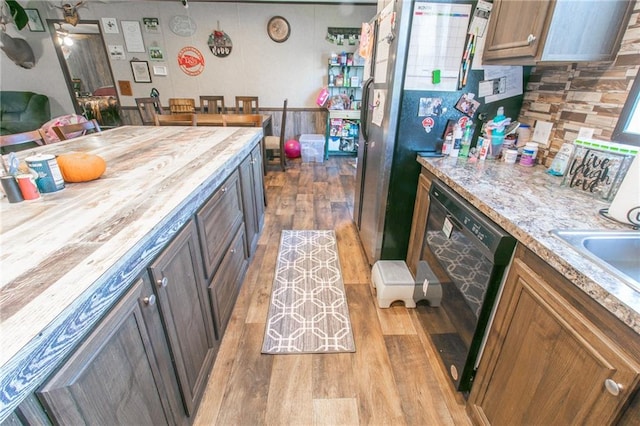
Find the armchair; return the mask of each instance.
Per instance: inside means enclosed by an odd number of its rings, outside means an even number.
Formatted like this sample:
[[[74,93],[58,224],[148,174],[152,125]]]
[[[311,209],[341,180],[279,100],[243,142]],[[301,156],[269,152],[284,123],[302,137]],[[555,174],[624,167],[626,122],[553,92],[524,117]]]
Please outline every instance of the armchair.
[[[51,118],[49,100],[47,96],[26,91],[0,91],[0,135],[19,133],[38,129]]]

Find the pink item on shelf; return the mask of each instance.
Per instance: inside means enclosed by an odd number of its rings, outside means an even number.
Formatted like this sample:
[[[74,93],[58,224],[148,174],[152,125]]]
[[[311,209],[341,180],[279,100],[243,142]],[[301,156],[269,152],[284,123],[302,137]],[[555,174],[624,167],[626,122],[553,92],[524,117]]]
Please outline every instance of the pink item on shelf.
[[[316,104],[321,107],[325,104],[329,96],[329,92],[327,88],[325,86],[320,92],[316,100]]]

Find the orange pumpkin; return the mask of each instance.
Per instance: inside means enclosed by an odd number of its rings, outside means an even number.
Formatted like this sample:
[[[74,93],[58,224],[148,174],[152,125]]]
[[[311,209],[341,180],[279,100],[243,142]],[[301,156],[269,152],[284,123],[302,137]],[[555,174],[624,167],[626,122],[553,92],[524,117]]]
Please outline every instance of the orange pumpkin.
[[[57,156],[57,162],[63,177],[66,182],[83,182],[97,179],[103,174],[106,169],[106,162],[102,157],[92,154],[80,152],[61,154]]]

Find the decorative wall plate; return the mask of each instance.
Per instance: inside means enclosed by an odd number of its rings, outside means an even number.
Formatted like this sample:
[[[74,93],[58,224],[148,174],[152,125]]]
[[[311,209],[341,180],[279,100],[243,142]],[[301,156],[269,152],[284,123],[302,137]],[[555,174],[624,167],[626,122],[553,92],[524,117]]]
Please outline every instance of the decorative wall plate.
[[[191,17],[184,15],[177,15],[170,19],[169,26],[172,32],[179,36],[188,37],[192,35],[196,32],[197,27],[195,21]]]
[[[192,76],[196,76],[202,73],[204,69],[205,63],[204,58],[202,54],[196,47],[191,46],[187,46],[182,48],[178,54],[177,60],[180,68],[185,74]]]
[[[272,40],[276,42],[281,43],[287,40],[290,34],[290,26],[288,22],[284,17],[278,16],[273,16],[269,21],[267,27],[267,31],[269,36]]]
[[[215,56],[220,57],[226,57],[231,53],[233,45],[231,40],[229,36],[223,31],[219,30],[214,30],[209,36],[207,43],[211,51]]]

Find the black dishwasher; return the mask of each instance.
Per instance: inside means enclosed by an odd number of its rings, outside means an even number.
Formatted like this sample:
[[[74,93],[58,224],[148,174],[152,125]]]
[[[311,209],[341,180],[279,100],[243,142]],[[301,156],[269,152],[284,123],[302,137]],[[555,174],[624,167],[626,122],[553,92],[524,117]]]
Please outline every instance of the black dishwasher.
[[[423,323],[458,391],[468,392],[471,388],[479,359],[479,354],[505,270],[511,259],[516,241],[512,236],[443,183],[435,179],[430,190],[430,204],[421,259],[422,266],[430,270],[432,279],[436,277],[442,289],[442,299],[439,307],[419,306],[427,318]]]

